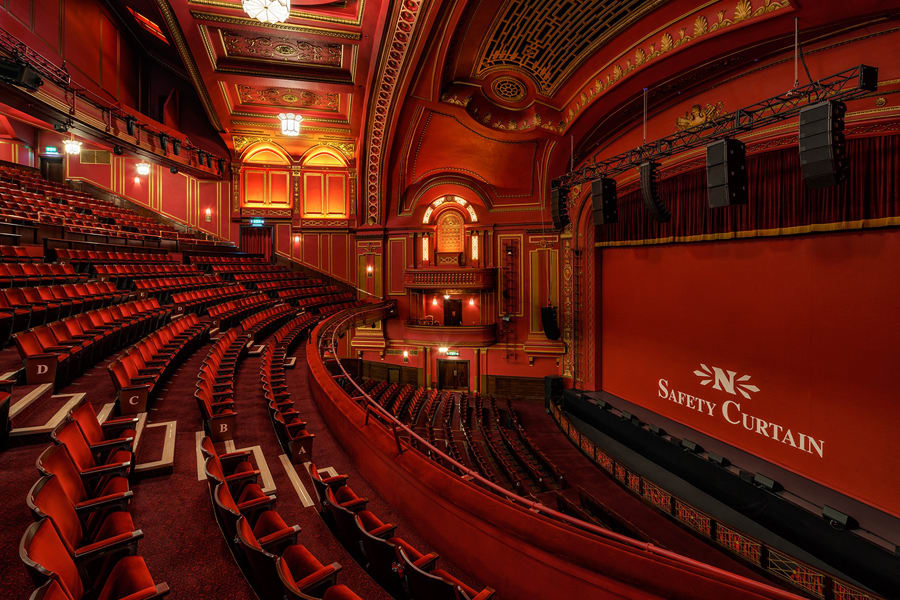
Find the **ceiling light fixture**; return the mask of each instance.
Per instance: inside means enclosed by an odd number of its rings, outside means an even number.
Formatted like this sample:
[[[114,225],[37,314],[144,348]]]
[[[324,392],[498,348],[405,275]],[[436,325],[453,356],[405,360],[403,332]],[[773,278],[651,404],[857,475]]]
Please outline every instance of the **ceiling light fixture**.
[[[151,166],[148,162],[139,162],[136,166],[137,173],[142,176],[146,176],[150,174]]]
[[[290,12],[290,4],[289,0],[243,0],[242,5],[245,12],[252,18],[259,20],[260,22],[273,24],[277,23],[284,22],[288,19]]]
[[[281,122],[281,126],[282,134],[288,136],[298,136],[300,132],[300,126],[303,118],[300,114],[286,113],[282,113],[277,116]]]
[[[72,139],[68,139],[63,141],[65,152],[66,154],[73,155],[79,154],[81,150],[82,142]]]

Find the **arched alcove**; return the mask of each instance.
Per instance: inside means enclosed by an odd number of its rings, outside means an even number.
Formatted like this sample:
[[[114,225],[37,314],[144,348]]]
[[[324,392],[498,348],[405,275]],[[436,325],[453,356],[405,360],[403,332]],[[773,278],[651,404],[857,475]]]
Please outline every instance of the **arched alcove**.
[[[241,183],[241,198],[242,206],[258,208],[289,208],[291,204],[291,166],[290,156],[278,145],[268,142],[261,142],[247,148],[242,156]]]
[[[349,197],[350,193],[349,166],[343,155],[332,148],[324,146],[316,146],[307,151],[301,159],[302,169],[302,217],[307,218],[347,218],[349,211]]]

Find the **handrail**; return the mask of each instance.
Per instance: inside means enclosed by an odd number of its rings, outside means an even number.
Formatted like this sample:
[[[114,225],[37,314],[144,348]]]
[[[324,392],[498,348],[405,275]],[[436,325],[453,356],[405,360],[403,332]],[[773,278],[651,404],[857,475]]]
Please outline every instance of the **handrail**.
[[[352,385],[360,395],[351,399],[365,401],[367,423],[371,412],[386,419],[391,427],[398,447],[398,452],[402,453],[400,431],[410,436],[406,445],[421,452],[421,448],[413,445],[409,441],[414,440],[428,451],[429,456],[437,455],[445,462],[435,461],[439,465],[449,464],[458,472],[463,481],[473,481],[513,503],[533,512],[646,553],[679,563],[689,568],[724,577],[740,584],[766,590],[770,593],[776,591],[787,597],[800,598],[791,593],[690,558],[646,542],[642,542],[554,510],[541,503],[527,499],[486,479],[477,472],[460,463],[430,443],[393,415],[367,394],[344,367],[337,353],[338,339],[350,326],[383,319],[396,309],[396,301],[391,301],[341,312],[325,320],[317,329],[319,334],[331,332],[327,350],[331,353],[341,372],[337,377],[342,377]],[[324,361],[322,341],[318,341],[319,356]]]

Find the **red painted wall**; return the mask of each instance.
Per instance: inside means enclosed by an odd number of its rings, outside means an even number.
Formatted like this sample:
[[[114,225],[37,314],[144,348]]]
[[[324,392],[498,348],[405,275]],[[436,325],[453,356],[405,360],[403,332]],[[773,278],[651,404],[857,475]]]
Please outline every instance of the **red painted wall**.
[[[900,480],[896,477],[900,447],[894,431],[899,413],[896,388],[897,341],[900,337],[900,281],[889,272],[900,253],[900,230],[883,230],[860,233],[832,234],[768,240],[675,245],[663,247],[605,249],[602,253],[602,279],[597,296],[602,298],[601,352],[603,389],[894,515],[900,517]]]

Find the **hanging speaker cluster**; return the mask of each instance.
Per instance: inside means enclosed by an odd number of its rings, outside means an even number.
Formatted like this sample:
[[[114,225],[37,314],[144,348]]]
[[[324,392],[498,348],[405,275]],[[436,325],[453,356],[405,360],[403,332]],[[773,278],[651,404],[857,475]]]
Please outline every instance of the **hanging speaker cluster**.
[[[841,101],[826,101],[801,109],[799,117],[799,132],[800,164],[802,175],[807,186],[811,188],[819,188],[837,185],[847,178],[847,163],[846,142],[844,136],[844,118],[847,106]]]
[[[595,225],[604,225],[616,223],[618,221],[617,198],[617,193],[616,180],[609,178],[602,178],[592,182],[592,189],[593,221]]]
[[[561,229],[570,223],[570,218],[568,213],[569,189],[561,186],[556,182],[552,182],[551,187],[550,200],[553,225],[555,229]]]
[[[706,165],[708,200],[709,208],[717,208],[748,203],[748,195],[745,145],[738,140],[727,138],[715,142],[707,146],[707,158]]]
[[[541,307],[541,317],[543,330],[547,339],[554,341],[560,339],[561,333],[558,323],[557,312],[557,307],[553,306]]]
[[[661,201],[658,195],[657,182],[658,184],[658,164],[650,161],[640,164],[640,179],[642,196],[645,207],[655,221],[662,222],[666,222],[670,220],[671,214],[669,210]]]

